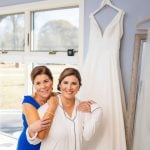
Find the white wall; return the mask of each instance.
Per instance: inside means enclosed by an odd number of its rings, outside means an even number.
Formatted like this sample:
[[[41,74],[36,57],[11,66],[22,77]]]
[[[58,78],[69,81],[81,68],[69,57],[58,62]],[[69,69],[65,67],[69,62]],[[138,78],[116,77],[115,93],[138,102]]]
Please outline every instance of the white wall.
[[[144,18],[149,16],[150,18],[150,7],[149,9],[150,4],[150,0],[112,0],[112,3],[116,6],[124,10],[125,11],[124,24],[124,33],[123,38],[121,42],[120,56],[121,66],[123,78],[126,99],[128,98],[129,92],[131,75],[132,63],[133,52],[134,42],[134,36],[137,31],[136,30],[136,26],[135,28],[136,23]],[[84,43],[84,51],[88,52],[87,51],[88,46],[89,26],[89,13],[97,9],[100,5],[102,0],[84,0],[84,6],[85,10],[84,11],[85,15],[84,22],[84,38],[85,36]],[[102,13],[103,11],[97,15],[96,14],[98,22],[102,24],[103,28],[104,27],[109,23],[111,18],[113,17],[114,13],[111,9],[108,10],[106,9],[107,12]],[[101,14],[101,16],[98,15]]]

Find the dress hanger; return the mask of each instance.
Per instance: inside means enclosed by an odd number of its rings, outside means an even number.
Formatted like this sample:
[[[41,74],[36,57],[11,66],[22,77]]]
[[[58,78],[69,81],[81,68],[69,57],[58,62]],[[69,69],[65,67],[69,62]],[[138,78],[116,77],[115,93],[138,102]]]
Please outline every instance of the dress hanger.
[[[112,0],[102,0],[101,4],[99,8],[93,12],[93,15],[96,15],[101,9],[102,11],[102,7],[103,8],[107,5],[111,7],[117,11],[120,11],[120,9],[116,7],[116,6],[112,4]]]
[[[142,27],[142,25],[144,25],[146,23],[150,22],[150,17],[146,18],[145,18],[137,23],[136,25],[136,29],[139,30],[146,30],[144,31],[149,30],[150,30],[150,26],[148,27]]]

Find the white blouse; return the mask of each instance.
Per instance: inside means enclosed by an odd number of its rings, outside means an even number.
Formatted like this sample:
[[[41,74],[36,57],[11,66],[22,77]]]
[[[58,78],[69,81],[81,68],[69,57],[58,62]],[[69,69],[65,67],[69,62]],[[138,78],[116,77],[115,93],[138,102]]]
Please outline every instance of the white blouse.
[[[91,109],[91,113],[87,113],[83,112],[77,110],[77,105],[78,105],[80,101],[76,100],[74,109],[72,115],[72,117],[70,117],[63,111],[61,100],[59,95],[59,104],[55,113],[55,117],[54,117],[52,125],[48,134],[46,138],[42,141],[40,150],[82,150],[82,145],[84,140],[87,141],[91,139],[91,138],[94,134],[96,130],[96,128],[100,126],[102,115],[102,108],[97,105],[99,104],[92,104]],[[34,145],[41,142],[41,140],[36,137],[32,138],[30,138],[28,132],[26,132],[29,143],[34,144]],[[40,117],[42,117],[46,111],[48,107],[47,103],[40,107],[38,111],[40,115]]]

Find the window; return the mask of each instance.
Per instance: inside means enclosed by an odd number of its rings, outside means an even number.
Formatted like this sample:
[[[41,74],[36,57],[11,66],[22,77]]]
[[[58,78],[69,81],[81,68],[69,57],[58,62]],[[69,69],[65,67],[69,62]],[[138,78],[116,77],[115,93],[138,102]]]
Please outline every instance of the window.
[[[18,51],[24,50],[24,44],[25,46],[24,39],[24,14],[15,14],[11,15],[1,15],[0,18],[0,49],[4,51],[6,50],[7,51],[13,50]]]
[[[4,149],[6,146],[10,147],[15,150],[15,146],[17,142],[17,139],[20,133],[21,128],[22,130],[21,115],[21,104],[22,96],[24,95],[25,85],[25,73],[24,64],[18,63],[2,63],[1,61],[0,66],[0,112],[0,134],[1,142],[0,149]]]
[[[23,94],[24,96],[25,86],[25,71],[24,64],[18,63],[0,63],[0,97],[0,109],[19,109],[21,108],[21,104],[20,102],[22,99]]]
[[[79,8],[60,8],[62,9],[58,9],[43,11],[33,12],[33,34],[32,51],[48,51],[52,50],[61,51],[67,51],[67,49],[73,49],[78,50],[78,39],[79,19]]]
[[[45,1],[37,2],[29,4],[18,5],[1,8],[0,13],[0,84],[0,132],[4,132],[2,139],[4,140],[2,145],[0,145],[0,149],[8,145],[9,140],[10,148],[15,149],[16,145],[16,141],[19,135],[22,128],[21,115],[21,103],[24,95],[32,94],[32,85],[30,79],[30,73],[33,67],[37,65],[47,65],[51,70],[53,74],[54,78],[54,90],[58,89],[57,88],[58,75],[65,67],[72,66],[78,68],[78,56],[80,55],[79,44],[79,6],[78,1],[74,0],[58,0],[57,2],[53,1]],[[74,56],[68,56],[67,51],[69,49],[73,49],[75,54]],[[9,136],[10,139],[5,138]],[[1,139],[1,133],[0,136]]]

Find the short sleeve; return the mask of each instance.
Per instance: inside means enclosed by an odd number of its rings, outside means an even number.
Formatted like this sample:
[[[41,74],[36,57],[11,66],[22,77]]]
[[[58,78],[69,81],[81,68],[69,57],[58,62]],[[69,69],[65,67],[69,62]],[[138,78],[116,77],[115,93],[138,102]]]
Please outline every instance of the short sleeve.
[[[37,110],[40,106],[33,97],[29,96],[24,96],[24,98],[22,102],[22,104],[27,103],[33,105]]]

